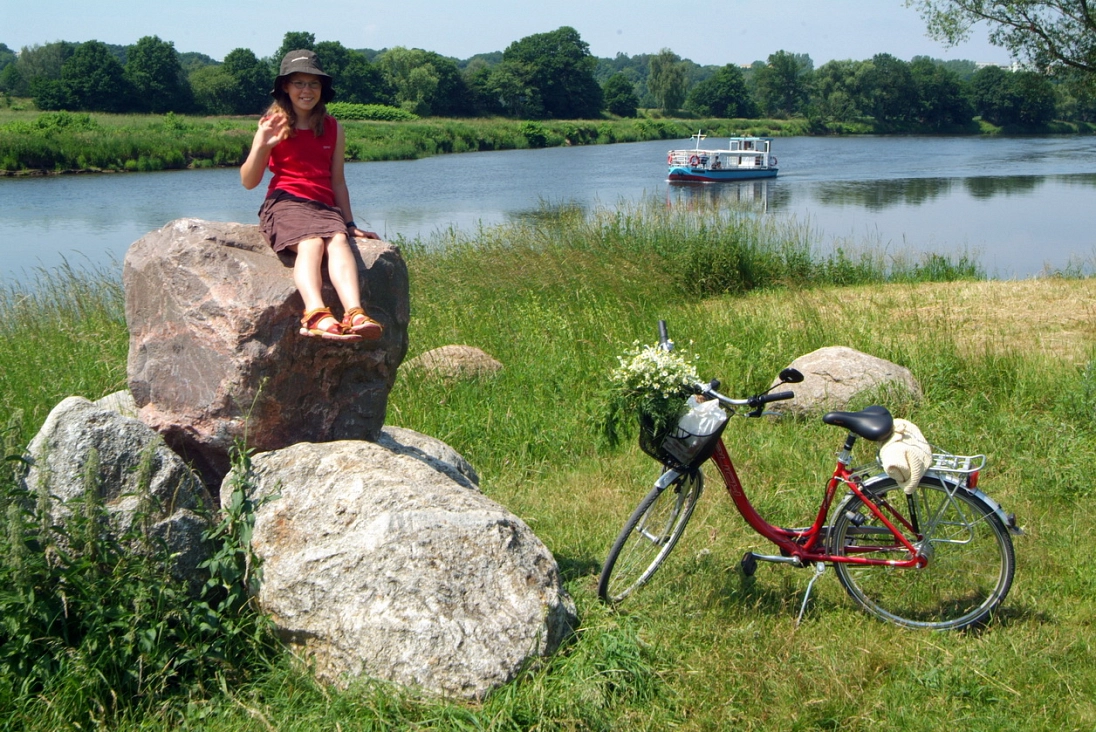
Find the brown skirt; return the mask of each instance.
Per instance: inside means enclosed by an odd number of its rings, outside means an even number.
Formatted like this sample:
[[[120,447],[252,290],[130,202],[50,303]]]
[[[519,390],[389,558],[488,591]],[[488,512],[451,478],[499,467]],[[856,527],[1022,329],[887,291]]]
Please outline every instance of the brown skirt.
[[[336,207],[331,207],[319,202],[299,198],[279,192],[265,200],[259,211],[259,224],[261,233],[275,252],[279,252],[304,240],[318,237],[326,239],[340,233],[347,234],[347,227],[340,209]]]

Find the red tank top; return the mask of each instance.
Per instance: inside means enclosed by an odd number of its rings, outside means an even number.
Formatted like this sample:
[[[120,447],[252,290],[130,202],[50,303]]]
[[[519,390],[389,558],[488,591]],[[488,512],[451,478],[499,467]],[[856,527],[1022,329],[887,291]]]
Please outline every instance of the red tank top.
[[[324,134],[318,137],[309,129],[297,129],[296,134],[284,140],[273,148],[269,161],[269,168],[274,173],[268,188],[267,197],[273,196],[276,189],[298,197],[323,203],[329,206],[335,206],[332,182],[331,164],[337,138],[337,121],[328,114],[324,123]]]

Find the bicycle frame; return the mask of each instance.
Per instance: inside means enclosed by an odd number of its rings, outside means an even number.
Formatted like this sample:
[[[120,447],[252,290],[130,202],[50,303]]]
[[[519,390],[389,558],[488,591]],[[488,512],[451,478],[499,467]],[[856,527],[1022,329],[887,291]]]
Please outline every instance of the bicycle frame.
[[[820,562],[833,563],[837,562],[865,565],[878,565],[904,568],[925,567],[927,560],[907,537],[883,511],[890,508],[885,501],[881,503],[868,492],[864,491],[847,466],[854,436],[850,435],[832,476],[828,482],[822,502],[811,526],[805,529],[789,529],[773,525],[760,516],[746,494],[721,436],[711,459],[715,464],[738,511],[750,527],[781,549],[793,562],[803,565]],[[825,524],[839,485],[845,485],[861,499],[867,507],[890,531],[898,542],[909,552],[910,558],[904,560],[882,559],[859,556],[838,556],[828,553],[825,546],[826,528]],[[890,509],[890,515],[907,530],[917,535],[917,529],[896,512]],[[873,549],[861,547],[863,553],[869,553]],[[877,551],[883,551],[885,547],[880,546]]]

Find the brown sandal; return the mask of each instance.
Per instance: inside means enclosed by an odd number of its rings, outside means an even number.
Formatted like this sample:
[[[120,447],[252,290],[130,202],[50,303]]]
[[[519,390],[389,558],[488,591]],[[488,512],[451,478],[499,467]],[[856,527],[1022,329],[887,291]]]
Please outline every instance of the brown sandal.
[[[355,341],[362,340],[362,336],[355,333],[347,333],[340,322],[335,319],[329,308],[325,307],[311,310],[305,312],[301,320],[300,335],[308,337],[318,337],[324,339],[346,341]],[[334,322],[326,328],[320,328],[319,324],[328,318]]]
[[[341,324],[343,332],[354,334],[358,334],[366,340],[375,340],[380,338],[384,331],[383,326],[368,316],[362,308],[355,307],[348,310],[345,314]]]

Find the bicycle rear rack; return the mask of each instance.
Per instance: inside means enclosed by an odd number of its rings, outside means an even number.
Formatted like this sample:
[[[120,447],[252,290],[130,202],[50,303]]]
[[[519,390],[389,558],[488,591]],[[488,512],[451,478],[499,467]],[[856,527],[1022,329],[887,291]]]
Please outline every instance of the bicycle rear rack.
[[[948,453],[933,453],[933,464],[929,467],[930,471],[964,474],[969,474],[980,471],[984,468],[986,461],[986,455],[955,455]]]

